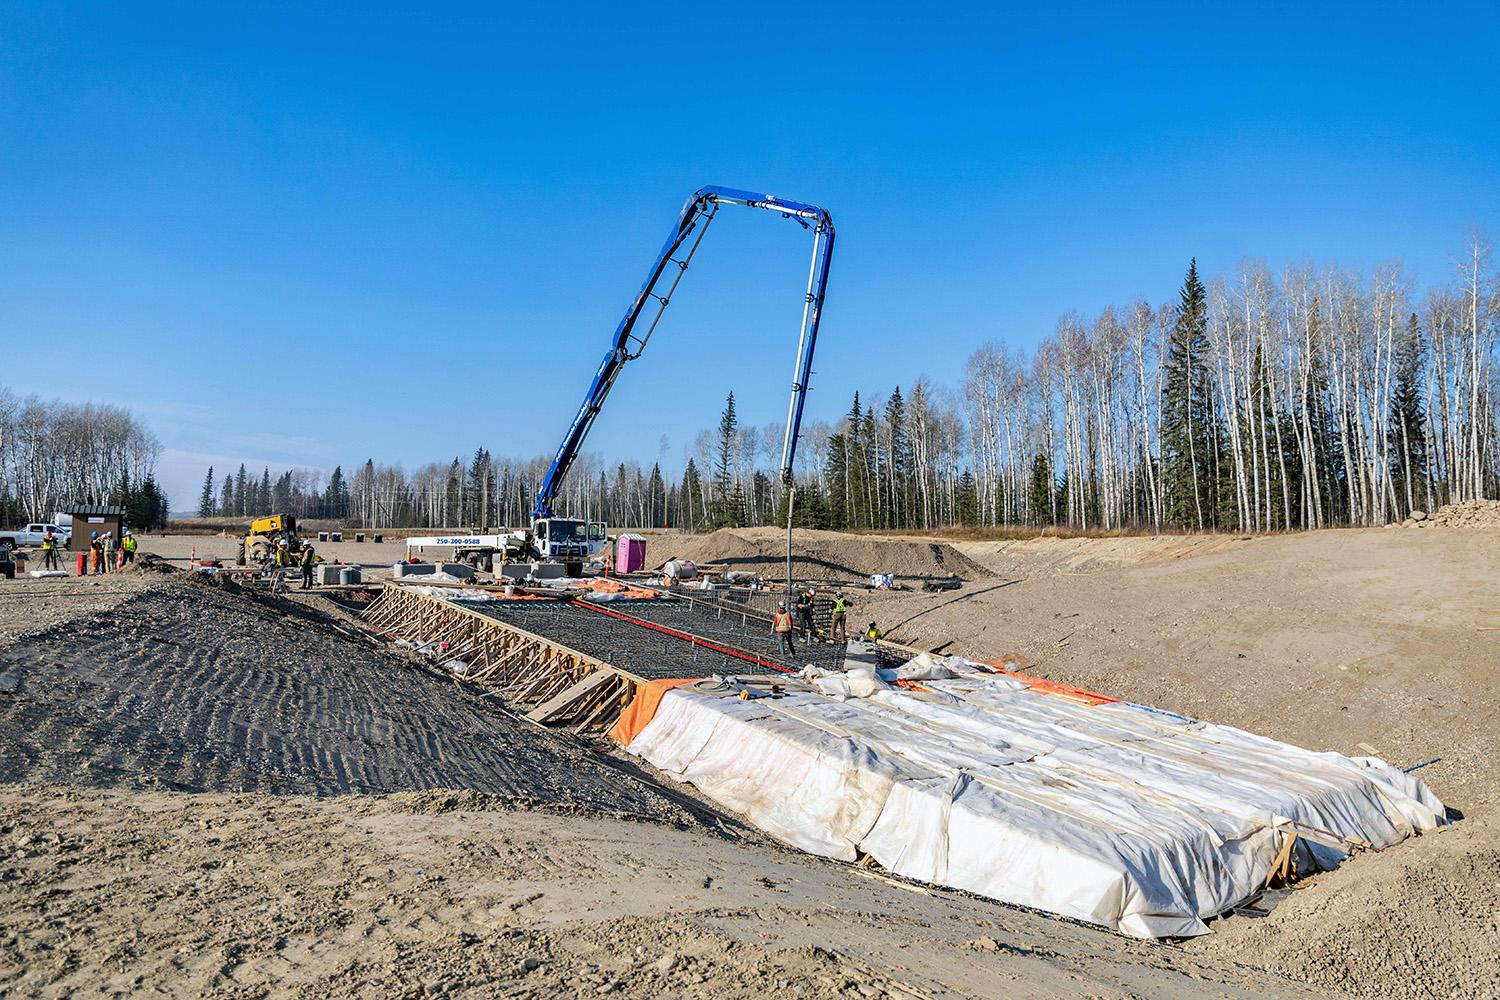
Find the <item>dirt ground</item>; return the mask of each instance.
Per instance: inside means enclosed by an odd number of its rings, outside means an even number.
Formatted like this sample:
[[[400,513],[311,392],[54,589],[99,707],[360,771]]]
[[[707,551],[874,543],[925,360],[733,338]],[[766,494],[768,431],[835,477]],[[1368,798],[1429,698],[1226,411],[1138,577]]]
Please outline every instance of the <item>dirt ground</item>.
[[[1378,756],[1405,768],[1441,758],[1418,772],[1464,821],[1424,841],[1353,862],[1293,895],[1265,919],[1230,918],[1188,950],[1248,962],[1323,986],[1375,997],[1500,997],[1500,630],[1481,630],[1500,622],[1500,529],[1349,530],[1266,537],[1063,539],[962,543],[956,547],[997,576],[948,594],[870,594],[864,607],[899,640],[925,648],[951,641],[948,650],[983,659],[1015,650],[1036,662],[1032,672],[1122,698],[1244,728],[1306,747]]]
[[[976,566],[960,591],[850,594],[899,640],[986,659],[1015,649],[1047,676],[1317,748],[1377,754],[1404,767],[1442,757],[1419,772],[1463,819],[1448,830],[1351,863],[1296,890],[1267,917],[1219,920],[1213,935],[1183,945],[1142,943],[951,892],[912,889],[779,848],[616,756],[522,723],[354,632],[317,603],[256,599],[182,579],[15,581],[0,594],[0,994],[49,997],[81,994],[422,996],[1113,997],[1218,996],[1494,997],[1500,994],[1500,764],[1495,761],[1500,654],[1495,576],[1500,531],[1440,528],[1258,537],[1080,539],[949,543]],[[930,539],[814,538],[813,559],[862,570],[888,552],[931,559]],[[705,560],[732,541],[698,539]],[[14,621],[20,607],[40,608],[32,624]]]
[[[181,577],[140,581],[122,601],[24,631],[0,655],[0,993],[16,996],[130,995],[501,996],[603,995],[708,997],[1185,996],[1314,996],[1305,987],[1225,961],[1135,942],[955,893],[911,888],[787,850],[648,777],[630,760],[518,721],[387,647],[368,641],[310,603],[256,597]]]
[[[828,531],[798,530],[795,536],[792,571],[797,579],[847,581],[864,579],[873,573],[891,573],[910,580],[957,577],[969,580],[989,578],[990,572],[947,543],[930,540],[848,535]],[[656,566],[673,557],[705,563],[725,563],[736,569],[759,574],[771,581],[785,576],[786,540],[784,529],[762,528],[723,529],[701,536],[667,535],[648,538],[647,566]]]
[[[151,552],[178,566],[186,566],[190,556],[195,553],[199,559],[212,558],[232,563],[237,555],[239,537],[229,534],[166,534],[140,535],[139,542],[141,551]],[[338,560],[346,564],[360,566],[365,575],[380,578],[389,577],[392,564],[406,557],[405,541],[393,541],[356,543],[350,531],[345,541],[318,543],[314,534],[312,540],[318,554],[326,560]]]

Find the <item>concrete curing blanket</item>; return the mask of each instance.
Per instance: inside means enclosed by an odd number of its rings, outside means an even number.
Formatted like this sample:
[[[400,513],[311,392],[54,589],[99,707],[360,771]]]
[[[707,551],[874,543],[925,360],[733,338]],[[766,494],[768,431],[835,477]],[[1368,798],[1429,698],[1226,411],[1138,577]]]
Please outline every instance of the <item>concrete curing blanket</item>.
[[[1230,727],[1214,725],[951,657],[939,660],[923,655],[897,671],[857,668],[846,674],[809,670],[805,683],[773,696],[764,686],[741,698],[744,684],[703,682],[655,693],[655,713],[625,740],[628,750],[798,849],[851,862],[866,853],[891,872],[1082,920],[1142,939],[1207,933],[1205,921],[1253,898],[1274,870],[1291,867],[1303,873],[1334,867],[1355,848],[1384,848],[1445,823],[1445,808],[1420,780],[1375,758],[1309,751]]]

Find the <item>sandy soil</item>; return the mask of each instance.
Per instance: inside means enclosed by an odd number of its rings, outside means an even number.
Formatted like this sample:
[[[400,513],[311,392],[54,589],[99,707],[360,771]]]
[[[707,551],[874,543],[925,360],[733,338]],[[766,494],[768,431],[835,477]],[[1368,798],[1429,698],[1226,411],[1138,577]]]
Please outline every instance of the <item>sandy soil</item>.
[[[797,579],[859,581],[874,573],[891,573],[908,580],[958,577],[970,580],[987,578],[991,573],[947,543],[928,540],[849,535],[826,531],[800,530],[795,533],[793,572]],[[773,528],[724,529],[698,537],[677,535],[648,539],[647,565],[656,566],[673,557],[727,565],[731,568],[761,574],[770,580],[785,576],[785,530]]]
[[[1295,891],[1267,917],[1219,920],[1212,936],[1180,946],[1142,944],[953,893],[909,890],[775,847],[621,761],[520,723],[361,637],[312,602],[247,597],[198,584],[107,581],[128,593],[45,598],[42,624],[11,630],[0,667],[0,993],[51,997],[87,991],[230,995],[1048,996],[1233,996],[1492,997],[1500,994],[1500,761],[1500,631],[1495,586],[1500,531],[1439,528],[1279,536],[956,543],[950,550],[979,568],[956,593],[858,593],[858,602],[901,640],[983,658],[1019,650],[1048,676],[1314,747],[1377,754],[1402,766],[1442,757],[1420,773],[1464,819],[1448,831],[1348,864]],[[811,538],[813,561],[868,572],[889,554],[934,560],[925,539]],[[771,544],[755,536],[696,540],[703,559]]]
[[[1034,672],[1120,697],[1238,726],[1312,748],[1378,755],[1402,767],[1442,758],[1419,773],[1465,822],[1425,842],[1356,861],[1294,895],[1264,920],[1229,919],[1189,950],[1239,959],[1319,984],[1377,997],[1492,997],[1500,995],[1500,739],[1500,632],[1480,628],[1500,624],[1500,530],[1434,529],[1423,531],[1372,529],[1267,537],[1060,539],[960,544],[960,549],[1002,579],[969,584],[956,595],[869,594],[871,612],[902,641],[987,658],[1015,650],[1035,661]]]
[[[129,995],[485,997],[499,996],[764,997],[1309,997],[1321,995],[1272,976],[946,893],[913,891],[765,844],[739,843],[702,832],[588,816],[567,818],[494,807],[473,793],[406,793],[380,798],[59,791],[15,784],[0,794],[0,990],[11,996]]]
[[[131,995],[484,996],[604,995],[709,997],[1178,996],[1309,996],[1307,989],[1227,961],[1135,942],[955,893],[914,889],[783,849],[646,777],[631,763],[520,722],[316,611],[316,601],[264,598],[179,578],[146,586],[108,610],[87,610],[9,643],[0,654],[0,989],[13,996]]]
[[[186,566],[190,555],[195,550],[198,558],[217,558],[232,564],[238,553],[238,536],[169,534],[140,535],[140,550],[158,555],[175,565]],[[353,532],[345,534],[347,540],[340,543],[318,543],[314,534],[313,541],[317,553],[327,560],[338,560],[347,564],[360,566],[366,575],[376,577],[389,577],[391,564],[405,557],[406,549],[403,541],[394,541],[357,543],[353,541]]]

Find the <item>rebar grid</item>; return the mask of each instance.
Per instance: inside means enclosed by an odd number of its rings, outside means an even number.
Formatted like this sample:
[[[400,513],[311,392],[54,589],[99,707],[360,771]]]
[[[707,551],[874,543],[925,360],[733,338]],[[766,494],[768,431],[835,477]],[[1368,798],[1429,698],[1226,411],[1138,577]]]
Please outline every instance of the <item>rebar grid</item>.
[[[697,677],[712,674],[777,674],[775,669],[692,644],[688,641],[560,600],[497,601],[461,602],[471,610],[542,637],[551,638],[586,655],[647,679]],[[808,663],[827,669],[841,669],[844,647],[796,640],[797,657],[794,663],[779,655],[775,638],[764,621],[732,611],[694,605],[685,601],[664,598],[611,602],[603,607],[649,622],[685,632],[795,670]]]

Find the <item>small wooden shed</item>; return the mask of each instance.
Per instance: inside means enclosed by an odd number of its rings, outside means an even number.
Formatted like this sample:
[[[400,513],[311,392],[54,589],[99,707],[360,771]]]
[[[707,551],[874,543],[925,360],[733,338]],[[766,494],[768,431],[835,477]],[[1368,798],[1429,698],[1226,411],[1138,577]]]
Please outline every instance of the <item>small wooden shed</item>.
[[[97,505],[78,505],[64,508],[61,512],[70,516],[72,521],[69,551],[79,552],[88,550],[91,534],[97,531],[101,537],[111,531],[117,543],[121,536],[124,525],[125,509],[121,506]]]

